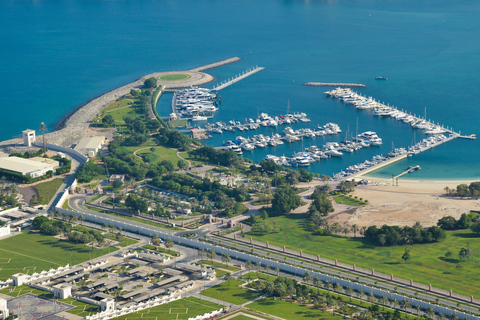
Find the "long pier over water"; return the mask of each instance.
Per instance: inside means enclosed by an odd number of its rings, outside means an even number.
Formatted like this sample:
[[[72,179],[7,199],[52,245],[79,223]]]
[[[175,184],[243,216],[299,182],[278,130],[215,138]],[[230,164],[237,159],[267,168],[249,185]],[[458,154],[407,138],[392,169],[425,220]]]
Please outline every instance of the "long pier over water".
[[[239,81],[264,69],[264,67],[260,67],[256,66],[255,67],[249,70],[237,75],[230,80],[229,78],[226,82],[219,83],[221,84],[216,86],[212,89],[218,91],[230,86]]]

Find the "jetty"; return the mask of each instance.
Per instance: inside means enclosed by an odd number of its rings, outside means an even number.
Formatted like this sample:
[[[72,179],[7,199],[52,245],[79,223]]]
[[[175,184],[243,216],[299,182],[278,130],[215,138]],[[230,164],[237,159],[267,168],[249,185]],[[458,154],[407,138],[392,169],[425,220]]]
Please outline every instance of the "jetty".
[[[221,61],[203,66],[189,70],[192,72],[199,72],[210,69],[218,67],[224,65],[236,62],[241,60],[242,59],[238,57],[235,57],[227,59]]]
[[[347,83],[333,83],[315,82],[308,82],[303,84],[303,85],[308,86],[315,86],[334,87],[365,87],[367,86],[363,84]]]
[[[221,82],[218,86],[214,86],[212,90],[214,90],[218,91],[223,89],[234,84],[235,83],[252,75],[264,69],[264,67],[260,67],[256,66],[255,67],[243,72],[224,82]]]

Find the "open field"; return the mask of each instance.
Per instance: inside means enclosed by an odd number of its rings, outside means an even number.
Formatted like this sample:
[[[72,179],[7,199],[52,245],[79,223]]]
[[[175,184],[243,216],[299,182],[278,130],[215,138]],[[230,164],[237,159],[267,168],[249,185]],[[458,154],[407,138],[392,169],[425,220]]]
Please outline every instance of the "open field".
[[[191,76],[187,74],[183,74],[177,73],[179,74],[170,74],[158,77],[159,80],[169,81],[173,81],[184,80],[191,78]]]
[[[119,148],[122,152],[129,153],[133,154],[135,151],[148,147],[156,146],[156,142],[152,139],[149,139],[144,143],[140,145],[136,146],[127,146],[129,147],[124,146],[120,146]],[[147,150],[149,149],[144,149]]]
[[[0,280],[5,280],[11,277],[11,275],[20,272],[29,274],[43,270],[48,270],[50,267],[55,268],[70,263],[70,257],[72,265],[86,261],[90,259],[90,251],[93,258],[103,255],[109,252],[108,247],[101,250],[95,248],[91,251],[91,247],[64,241],[51,236],[42,235],[38,233],[23,231],[22,234],[4,239],[0,241]],[[110,248],[110,251],[115,251],[115,248]]]
[[[329,312],[327,312],[304,305],[283,300],[277,299],[275,300],[271,297],[267,297],[246,306],[250,309],[262,312],[269,314],[289,320],[306,319],[341,319],[344,317],[337,315],[333,315]]]
[[[154,147],[153,153],[149,148],[141,151],[137,152],[137,155],[141,157],[145,160],[150,163],[156,163],[165,160],[171,161],[174,165],[176,168],[178,160],[180,160],[176,153],[176,149],[169,148],[165,148],[160,146],[158,146]],[[151,161],[147,161],[151,159]]]
[[[342,196],[334,196],[333,199],[334,199],[336,203],[340,203],[345,205],[356,206],[361,206],[365,205],[365,202],[351,198],[347,196]]]
[[[170,303],[139,311],[135,313],[129,314],[113,319],[124,320],[142,319],[151,320],[184,320],[216,310],[219,310],[222,306],[203,300],[193,297],[189,297],[183,299],[177,300]]]
[[[178,119],[180,120],[171,120],[167,122],[167,123],[170,128],[185,127],[187,126],[188,122],[188,120],[180,119],[182,120]]]
[[[220,268],[234,272],[240,271],[240,269],[230,265],[225,266],[225,265],[226,264],[215,261],[208,260],[204,259],[205,260],[200,260],[196,262],[202,264],[203,264],[215,267]]]
[[[48,204],[58,189],[62,184],[63,183],[63,179],[58,178],[50,181],[37,184],[35,187],[37,189],[41,205],[42,204]]]
[[[225,301],[235,304],[240,305],[247,302],[259,297],[261,293],[244,288],[238,286],[243,283],[238,280],[231,280],[229,285],[226,281],[220,284],[206,290],[201,293],[202,295]]]
[[[480,296],[477,289],[480,285],[480,274],[477,272],[480,262],[476,261],[459,262],[458,255],[460,249],[469,246],[473,252],[480,252],[480,242],[478,237],[470,231],[459,231],[447,232],[447,239],[437,243],[408,245],[409,246],[378,247],[371,245],[362,238],[321,236],[315,234],[306,222],[306,214],[292,214],[285,216],[275,217],[280,231],[266,234],[250,231],[245,236],[253,239],[281,246],[285,244],[289,248],[331,259],[337,259],[341,262],[347,263],[389,274],[442,288],[447,290],[451,289],[455,292],[467,295]],[[405,263],[401,258],[406,248],[410,249],[411,263]],[[452,257],[446,258],[445,254],[450,250]]]

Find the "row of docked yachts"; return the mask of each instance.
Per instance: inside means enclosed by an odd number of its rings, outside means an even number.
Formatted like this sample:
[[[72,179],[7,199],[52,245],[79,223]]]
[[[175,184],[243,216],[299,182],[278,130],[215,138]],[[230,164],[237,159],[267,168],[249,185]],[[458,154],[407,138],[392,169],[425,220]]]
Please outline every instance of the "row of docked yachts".
[[[373,111],[373,115],[378,116],[388,116],[405,123],[410,124],[413,128],[425,130],[425,133],[434,135],[448,132],[445,128],[439,125],[400,110],[392,106],[388,106],[381,103],[370,97],[363,96],[353,91],[349,88],[337,88],[333,90],[325,92],[326,95],[340,100],[347,104],[353,105],[358,109],[370,109]]]
[[[300,152],[296,152],[290,158],[284,157],[279,157],[272,155],[267,155],[266,160],[272,160],[277,164],[287,166],[291,166],[300,167],[309,166],[313,163],[322,159],[326,159],[334,157],[339,157],[343,156],[343,152],[352,153],[365,147],[376,146],[381,146],[381,139],[373,132],[371,131],[360,134],[355,138],[338,143],[339,142],[328,142],[320,148],[316,146],[311,146]]]
[[[281,115],[272,117],[265,113],[261,113],[256,120],[251,118],[247,119],[242,123],[236,120],[231,120],[227,122],[218,122],[205,125],[206,130],[213,133],[217,133],[221,134],[224,131],[229,131],[233,132],[237,130],[240,131],[255,130],[261,127],[276,127],[279,125],[284,125],[296,123],[301,122],[310,122],[310,120],[305,113],[300,113]]]
[[[286,142],[291,143],[302,140],[304,137],[311,138],[328,134],[332,135],[340,133],[341,131],[340,127],[334,123],[328,123],[323,126],[318,125],[318,130],[314,130],[307,128],[302,128],[298,130],[294,130],[290,127],[286,127],[283,131],[284,135],[283,136],[278,133],[267,136],[260,134],[255,135],[251,138],[246,138],[239,136],[233,141],[230,140],[224,143],[228,149],[234,151],[238,154],[243,154],[243,151],[250,151],[259,148],[264,148],[268,146],[275,146],[283,144]]]
[[[216,100],[217,95],[208,89],[196,87],[191,87],[174,93],[174,99],[176,108],[179,113],[185,116],[193,116],[192,120],[195,121],[206,120],[206,117],[200,115],[207,113],[211,113],[217,111]]]

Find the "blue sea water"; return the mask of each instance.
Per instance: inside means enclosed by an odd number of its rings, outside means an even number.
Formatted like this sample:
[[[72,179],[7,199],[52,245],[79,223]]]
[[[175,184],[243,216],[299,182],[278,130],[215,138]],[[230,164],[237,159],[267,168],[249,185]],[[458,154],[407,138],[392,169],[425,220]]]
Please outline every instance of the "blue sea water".
[[[291,112],[306,112],[313,122],[304,126],[312,127],[329,122],[337,122],[344,131],[340,136],[304,140],[304,147],[314,144],[320,146],[326,141],[341,141],[348,128],[354,134],[358,118],[359,131],[375,130],[385,141],[381,148],[370,148],[317,163],[309,169],[314,172],[330,174],[381,153],[386,154],[391,148],[391,141],[397,147],[407,147],[413,140],[414,131],[407,125],[392,119],[378,119],[365,112],[324,97],[325,88],[301,86],[308,81],[365,83],[368,87],[357,91],[416,114],[423,114],[426,106],[428,118],[469,134],[478,132],[479,80],[480,26],[478,22],[480,3],[471,1],[406,1],[383,0],[347,1],[241,1],[189,0],[163,1],[4,1],[0,2],[0,42],[0,83],[3,90],[0,140],[21,134],[26,127],[36,129],[43,120],[52,131],[60,119],[80,104],[102,93],[155,71],[188,69],[235,56],[242,57],[243,61],[207,71],[219,82],[255,65],[264,66],[264,70],[220,92],[222,99],[221,109],[215,117],[215,121],[256,117],[258,111],[273,115],[285,113],[288,100]],[[401,172],[409,165],[421,165],[423,169],[405,177],[413,179],[471,179],[480,178],[478,141],[456,140],[378,171],[373,174],[385,177]],[[248,157],[258,161],[270,153],[288,156],[303,147],[298,143],[252,152]],[[271,134],[272,128],[254,132],[226,133],[205,142],[214,146],[240,135]],[[160,114],[170,113],[170,102],[165,95],[157,106]],[[388,76],[389,81],[374,81],[376,75]],[[422,134],[417,131],[415,139],[420,141]]]

